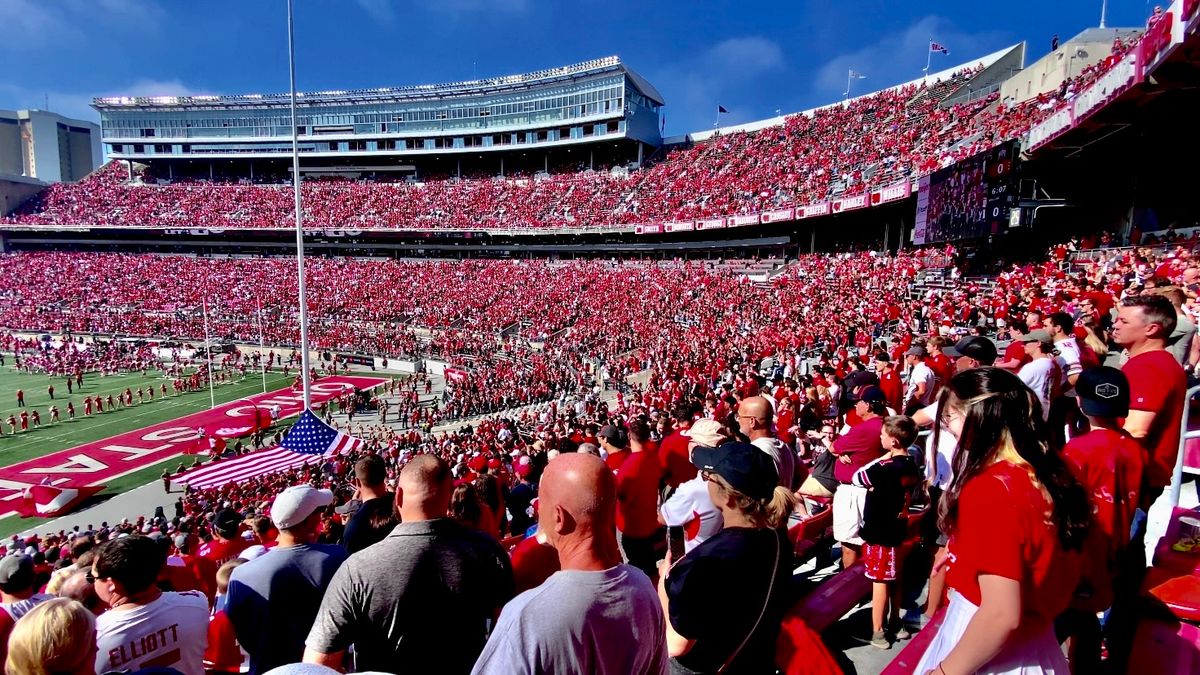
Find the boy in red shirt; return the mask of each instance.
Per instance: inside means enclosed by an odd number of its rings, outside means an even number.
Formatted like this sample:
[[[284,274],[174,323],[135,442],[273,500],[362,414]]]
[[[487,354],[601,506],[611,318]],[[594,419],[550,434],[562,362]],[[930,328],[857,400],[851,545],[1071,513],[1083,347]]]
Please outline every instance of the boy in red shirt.
[[[630,452],[628,457],[616,473],[617,504],[616,517],[616,526],[621,535],[620,544],[626,558],[630,564],[640,569],[653,579],[656,572],[657,552],[658,544],[665,543],[665,538],[659,536],[658,509],[658,498],[662,469],[656,453],[649,446],[650,431],[648,425],[639,419],[629,423]]]
[[[1060,635],[1066,629],[1072,633],[1070,658],[1074,672],[1099,672],[1101,665],[1100,625],[1095,615],[1111,606],[1114,595],[1113,583],[1120,557],[1129,544],[1134,512],[1139,502],[1145,462],[1143,449],[1117,422],[1129,413],[1129,382],[1121,371],[1109,366],[1083,370],[1076,385],[1076,392],[1082,413],[1088,418],[1090,431],[1069,441],[1062,451],[1067,464],[1089,495],[1095,519],[1084,546],[1083,577],[1068,617],[1059,620]]]

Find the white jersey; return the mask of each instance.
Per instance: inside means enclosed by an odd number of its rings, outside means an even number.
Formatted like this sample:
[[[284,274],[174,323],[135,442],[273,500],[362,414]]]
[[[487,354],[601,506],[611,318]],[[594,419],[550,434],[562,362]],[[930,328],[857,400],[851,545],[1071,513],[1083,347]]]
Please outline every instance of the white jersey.
[[[683,526],[685,533],[685,552],[689,552],[704,541],[720,532],[723,526],[723,518],[721,512],[712,502],[706,483],[700,475],[692,479],[681,483],[676,491],[662,504],[660,511],[665,524],[669,526]]]
[[[128,611],[110,610],[96,618],[98,651],[95,672],[134,670],[155,666],[175,668],[186,675],[204,675],[203,656],[206,648],[209,611],[206,597],[200,592],[164,592],[160,598],[146,605]]]

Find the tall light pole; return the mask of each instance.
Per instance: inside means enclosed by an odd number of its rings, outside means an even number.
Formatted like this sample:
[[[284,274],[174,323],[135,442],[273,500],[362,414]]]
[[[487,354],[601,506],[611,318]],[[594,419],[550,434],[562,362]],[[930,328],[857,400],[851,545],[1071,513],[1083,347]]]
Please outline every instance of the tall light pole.
[[[1106,28],[1106,18],[1107,0],[1102,0],[1101,15],[1100,17],[1099,28],[1103,29]]]
[[[264,336],[262,318],[262,311],[261,299],[256,294],[257,313],[259,340],[259,356],[262,381],[263,393],[267,393],[266,364],[264,350]]]
[[[302,225],[302,205],[300,183],[296,103],[297,99],[294,42],[293,0],[288,0],[288,40],[290,83],[290,96],[294,198],[299,305],[300,341],[303,401],[305,410],[311,409],[310,376],[306,287],[304,260],[304,237]]]

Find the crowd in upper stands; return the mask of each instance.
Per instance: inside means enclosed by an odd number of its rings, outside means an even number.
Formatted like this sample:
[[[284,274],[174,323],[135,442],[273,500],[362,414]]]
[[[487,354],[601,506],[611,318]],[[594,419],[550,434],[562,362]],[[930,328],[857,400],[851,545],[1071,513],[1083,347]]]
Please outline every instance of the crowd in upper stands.
[[[29,555],[0,565],[0,588],[13,619],[51,596],[40,592],[53,568],[65,569],[45,587],[96,612],[97,668],[137,667],[159,651],[131,633],[157,623],[125,621],[126,612],[169,613],[201,646],[173,655],[181,672],[240,664],[245,649],[254,672],[303,659],[345,667],[353,643],[357,669],[396,670],[414,662],[462,672],[499,672],[544,658],[566,670],[619,661],[624,672],[665,672],[668,660],[707,673],[731,659],[756,672],[774,659],[774,639],[794,597],[786,587],[764,589],[771,567],[790,577],[793,542],[780,536],[776,553],[770,531],[830,507],[845,567],[891,592],[900,548],[878,515],[907,502],[914,475],[950,505],[925,545],[958,555],[947,575],[933,574],[926,614],[947,613],[921,671],[970,672],[983,657],[962,645],[983,640],[1016,662],[1044,666],[1061,658],[1050,624],[1071,605],[1081,619],[1111,603],[1119,627],[1130,599],[1112,586],[1111,570],[1080,565],[1079,553],[1119,566],[1143,544],[1123,538],[1135,507],[1161,494],[1176,452],[1185,370],[1195,368],[1200,269],[1189,246],[1103,250],[1072,264],[1064,253],[1069,244],[1036,263],[1009,266],[993,279],[915,285],[926,254],[803,256],[765,286],[691,264],[569,264],[556,268],[556,288],[572,288],[575,274],[588,282],[570,294],[539,288],[525,306],[543,306],[541,331],[568,330],[538,346],[514,342],[512,359],[481,359],[464,399],[450,382],[443,403],[479,401],[489,416],[455,432],[435,432],[373,420],[338,424],[367,441],[357,453],[298,470],[182,494],[174,512],[8,544]],[[486,335],[520,322],[470,299],[499,274],[519,278],[526,263],[493,262],[446,270],[465,295],[450,322],[487,322]],[[977,607],[991,607],[993,588],[961,571],[973,564],[1029,600],[1012,623],[1032,628],[1025,639],[996,625],[982,636],[959,633]],[[919,625],[905,624],[885,599],[877,604],[869,641],[882,649],[904,641]],[[671,559],[658,528],[680,510],[672,500],[688,499],[683,563]],[[719,626],[700,620],[717,578],[746,585],[725,599]],[[131,257],[52,254],[55,265],[115,269]],[[453,559],[461,577],[434,582],[421,573],[423,556]],[[312,600],[272,596],[273,582],[314,584]],[[621,619],[612,626],[578,625],[595,602]],[[607,404],[597,383],[643,374]],[[542,354],[570,375],[552,387],[533,357]],[[19,274],[46,275],[39,264],[13,265],[7,292],[26,286]],[[928,447],[909,452],[916,426],[939,427]],[[1109,655],[1128,655],[1129,628],[1109,635]],[[443,342],[479,357],[479,344],[451,331]],[[208,261],[216,276],[231,262],[230,284],[253,274],[231,261]],[[189,259],[160,259],[164,285]],[[519,363],[534,366],[527,381],[495,368]],[[621,591],[573,593],[578,584],[615,584]],[[100,312],[60,297],[55,311]],[[118,275],[98,275],[89,291],[114,298],[103,282]],[[428,627],[458,621],[451,651],[445,633]],[[489,639],[481,618],[504,605]],[[1097,594],[1070,596],[1080,574]],[[1042,551],[1030,559],[1021,537],[1037,537]],[[996,485],[1021,485],[1017,498],[995,495]],[[1086,648],[1071,656],[1088,665],[1102,652]],[[419,537],[422,543],[393,549],[395,536]],[[422,616],[422,624],[387,621],[387,616]],[[10,654],[28,649],[14,628]],[[1123,502],[1102,501],[1115,490],[1129,492]],[[438,595],[403,599],[415,588]],[[813,670],[829,665],[814,651]],[[132,558],[152,560],[131,572]]]
[[[948,96],[969,88],[978,68],[968,68],[942,80],[906,85],[817,110],[811,115],[798,114],[758,131],[719,134],[706,141],[671,151],[661,160],[633,172],[558,171],[539,175],[430,177],[417,184],[370,180],[313,179],[302,186],[306,226],[317,228],[396,228],[400,229],[585,227],[683,220],[761,212],[775,208],[806,205],[914,179],[1021,134],[1093,82],[1133,45],[1117,44],[1113,55],[1064,82],[1061,88],[1020,103],[1000,102],[996,93],[943,106]],[[250,185],[240,180],[166,180],[138,168],[131,183],[129,166],[115,161],[77,184],[55,184],[0,222],[33,224],[231,228],[288,227],[294,223],[292,190],[286,185]]]

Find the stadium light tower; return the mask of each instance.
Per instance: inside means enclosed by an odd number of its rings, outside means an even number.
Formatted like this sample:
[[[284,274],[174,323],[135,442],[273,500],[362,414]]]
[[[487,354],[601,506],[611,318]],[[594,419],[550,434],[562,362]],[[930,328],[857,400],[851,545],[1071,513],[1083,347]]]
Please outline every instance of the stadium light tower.
[[[1099,25],[1099,28],[1103,29],[1106,28],[1106,20],[1107,0],[1102,0],[1101,13]]]
[[[303,404],[305,410],[311,409],[310,375],[306,287],[304,261],[304,238],[302,226],[302,204],[300,184],[296,103],[297,98],[294,44],[294,0],[287,0],[288,18],[288,41],[290,84],[290,106],[292,141],[293,183],[295,218],[299,314]]]

